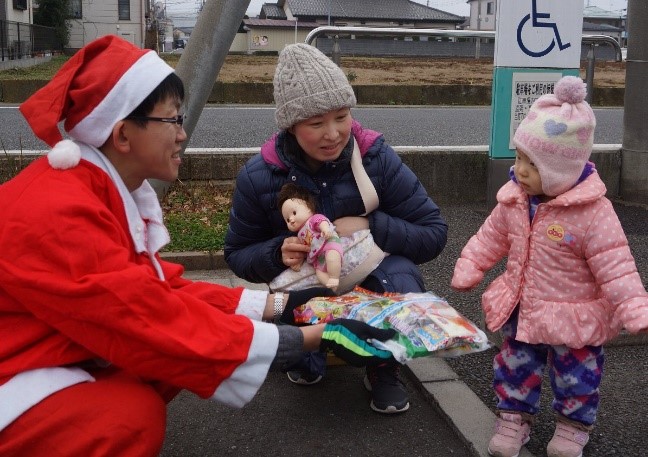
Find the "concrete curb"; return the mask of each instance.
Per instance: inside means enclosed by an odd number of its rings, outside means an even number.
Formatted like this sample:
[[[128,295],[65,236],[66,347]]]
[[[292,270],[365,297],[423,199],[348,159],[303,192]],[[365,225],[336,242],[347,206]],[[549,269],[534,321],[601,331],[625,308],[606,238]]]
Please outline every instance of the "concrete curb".
[[[452,105],[490,105],[492,96],[492,84],[475,85],[469,84],[450,84],[444,85],[424,84],[408,85],[404,84],[392,85],[369,84],[365,85],[352,84],[359,105],[421,105],[425,106]],[[240,82],[224,83],[217,80],[208,96],[207,104],[273,104],[273,83],[248,83]],[[21,103],[50,81],[46,80],[0,80],[0,101],[7,103]],[[624,106],[625,88],[594,87],[592,107]]]
[[[446,420],[455,430],[475,456],[488,457],[488,444],[495,426],[496,416],[465,383],[461,381],[457,375],[443,359],[427,357],[412,360],[406,365],[405,370],[413,380],[417,382],[426,395]],[[523,457],[534,457],[524,446],[519,455]]]
[[[160,253],[160,257],[164,260],[171,262],[180,264],[184,266],[185,270],[189,271],[200,270],[216,270],[223,269],[230,270],[224,259],[224,255],[223,251],[186,251],[184,252],[164,252]]]

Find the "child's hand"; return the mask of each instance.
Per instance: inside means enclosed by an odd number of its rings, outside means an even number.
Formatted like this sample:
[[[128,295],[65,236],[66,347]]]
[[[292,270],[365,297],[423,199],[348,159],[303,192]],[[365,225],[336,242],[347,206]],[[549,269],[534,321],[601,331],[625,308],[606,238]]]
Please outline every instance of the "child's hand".
[[[479,269],[475,263],[463,258],[459,258],[456,263],[451,285],[452,288],[459,291],[469,291],[479,284],[483,278],[484,272]]]
[[[633,334],[640,333],[644,333],[648,332],[648,312],[645,312],[643,315],[629,321],[624,324],[624,326],[629,332]]]
[[[459,287],[452,284],[451,287],[453,290],[461,292],[465,292],[470,291],[475,288],[475,286],[471,286]]]
[[[648,305],[645,298],[635,298],[631,300],[634,302],[628,307],[624,313],[624,327],[631,333],[648,332]]]

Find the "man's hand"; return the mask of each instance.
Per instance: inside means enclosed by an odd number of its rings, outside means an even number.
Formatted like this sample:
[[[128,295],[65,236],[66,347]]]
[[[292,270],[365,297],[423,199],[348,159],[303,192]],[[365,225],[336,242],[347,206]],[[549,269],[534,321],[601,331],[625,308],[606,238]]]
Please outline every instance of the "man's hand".
[[[326,324],[321,338],[320,351],[325,352],[329,350],[352,366],[372,366],[381,364],[394,359],[391,352],[377,348],[368,341],[373,339],[384,341],[393,337],[396,333],[394,329],[378,329],[360,321],[349,319],[336,319]]]
[[[334,291],[329,288],[323,287],[315,287],[306,289],[288,292],[288,298],[284,310],[279,321],[285,324],[295,325],[294,314],[294,309],[304,304],[314,297],[329,297],[338,295]]]

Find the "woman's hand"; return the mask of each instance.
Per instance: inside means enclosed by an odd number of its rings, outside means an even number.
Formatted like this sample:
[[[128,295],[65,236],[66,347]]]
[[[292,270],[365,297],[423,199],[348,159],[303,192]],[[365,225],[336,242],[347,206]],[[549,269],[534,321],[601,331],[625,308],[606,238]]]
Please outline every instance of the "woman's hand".
[[[361,230],[369,229],[369,222],[366,217],[358,216],[347,216],[340,218],[336,219],[333,223],[336,229],[336,231],[340,237],[349,237],[354,233]]]
[[[282,260],[283,264],[296,271],[299,271],[310,249],[308,245],[303,244],[298,237],[289,237],[284,240],[281,248]]]

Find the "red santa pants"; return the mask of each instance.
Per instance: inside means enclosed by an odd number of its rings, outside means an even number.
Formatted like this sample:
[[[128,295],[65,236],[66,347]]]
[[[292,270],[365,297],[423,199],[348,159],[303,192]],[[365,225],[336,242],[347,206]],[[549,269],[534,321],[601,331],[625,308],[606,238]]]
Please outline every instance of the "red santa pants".
[[[24,413],[0,433],[0,455],[4,457],[46,456],[50,457],[95,456],[157,456],[163,446],[166,424],[166,403],[177,393],[177,389],[148,384],[133,376],[110,368],[94,374],[96,381],[77,384],[51,395]]]

